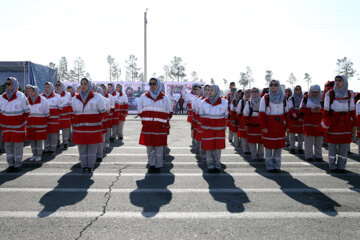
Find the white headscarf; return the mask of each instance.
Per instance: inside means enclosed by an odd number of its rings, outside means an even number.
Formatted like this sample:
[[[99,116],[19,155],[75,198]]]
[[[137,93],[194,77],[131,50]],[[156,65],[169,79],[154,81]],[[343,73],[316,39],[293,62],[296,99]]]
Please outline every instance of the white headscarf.
[[[18,90],[19,84],[17,79],[13,77],[10,77],[6,80],[10,80],[12,82],[12,86],[11,90],[6,90],[6,94],[9,101],[10,100],[15,92]]]
[[[33,104],[35,102],[39,94],[39,88],[36,86],[32,86],[29,88],[32,88],[35,92],[35,93],[34,97],[29,96],[31,97],[30,98]]]
[[[253,110],[254,111],[258,112],[259,110],[261,98],[260,95],[260,91],[257,87],[256,90],[258,93],[257,97],[254,98],[254,96],[253,98],[251,94],[250,103]]]
[[[335,79],[338,77],[342,78],[343,80],[343,86],[340,88],[336,88],[336,82],[334,88],[335,94],[335,98],[345,98],[347,96],[348,86],[348,81],[346,76],[342,75],[338,76],[336,76]],[[343,101],[348,101],[346,100],[340,100]]]
[[[281,88],[280,83],[278,80],[273,80],[269,83],[269,98],[271,102],[275,104],[279,104],[283,102],[284,96],[284,95]],[[271,91],[271,89],[270,84],[275,81],[278,85],[278,89],[275,93]]]
[[[110,91],[109,89],[109,94],[111,94],[111,95],[116,91],[115,84],[111,82],[107,84],[112,86],[112,90]]]
[[[301,100],[302,102],[303,96],[302,92],[301,90],[300,94],[296,94],[295,88],[296,89],[298,87],[302,88],[300,87],[302,86],[298,85],[294,88],[294,95],[293,95],[295,102],[295,106],[298,106],[296,107],[300,106]]]
[[[155,91],[152,91],[150,88],[150,92],[149,90],[151,96],[155,101],[159,95],[161,91],[161,83],[159,79],[157,78],[152,78],[149,80],[151,80],[155,79],[157,82],[157,87]]]
[[[58,81],[57,83],[60,83],[61,87],[60,90],[55,89],[57,90],[55,90],[57,94],[61,95],[60,94],[64,91],[65,91],[65,86],[62,82]]]
[[[87,99],[92,90],[93,86],[91,81],[86,78],[82,78],[80,82],[83,80],[86,80],[88,84],[88,90],[85,92],[81,90],[80,92],[80,96],[83,102],[84,103]]]
[[[219,85],[211,85],[211,86],[215,93],[213,97],[211,97],[209,96],[210,103],[213,104],[217,101],[220,96],[220,90],[218,86]]]
[[[49,85],[50,86],[50,90],[49,93],[44,92],[45,96],[48,97],[54,92],[54,86],[52,82],[46,82],[45,85]]]
[[[321,97],[321,89],[319,85],[313,85],[310,87],[309,94],[309,98],[311,101],[312,102],[317,105],[320,105]],[[319,92],[318,96],[314,97],[312,95],[313,92]]]

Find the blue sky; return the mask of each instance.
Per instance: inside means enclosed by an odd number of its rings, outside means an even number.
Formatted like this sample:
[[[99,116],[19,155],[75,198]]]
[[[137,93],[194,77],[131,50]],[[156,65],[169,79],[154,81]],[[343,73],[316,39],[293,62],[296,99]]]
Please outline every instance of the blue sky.
[[[223,77],[230,81],[238,81],[241,72],[248,66],[252,68],[256,86],[263,87],[265,83],[264,77],[266,69],[273,70],[275,78],[285,83],[292,71],[301,84],[305,71],[311,75],[314,83],[322,84],[335,76],[336,60],[346,56],[354,62],[354,67],[360,72],[360,1],[352,0],[341,0],[286,1],[282,0],[228,1],[195,1],[191,0],[175,1],[112,1],[108,0],[98,1],[40,1],[0,0],[0,25],[1,29],[0,46],[0,60],[28,60],[45,65],[52,61],[57,63],[61,56],[66,56],[71,66],[75,57],[80,56],[85,60],[86,68],[94,80],[104,81],[108,79],[108,68],[105,56],[111,54],[119,63],[123,72],[120,78],[125,79],[125,61],[131,53],[137,55],[139,67],[143,68],[143,12],[148,7],[148,76],[153,74],[162,75],[164,64],[168,64],[174,56],[180,56],[185,61],[188,78],[193,70],[197,71],[199,78],[209,81],[213,77],[223,89]],[[356,76],[350,83],[350,89],[359,90],[360,83]]]

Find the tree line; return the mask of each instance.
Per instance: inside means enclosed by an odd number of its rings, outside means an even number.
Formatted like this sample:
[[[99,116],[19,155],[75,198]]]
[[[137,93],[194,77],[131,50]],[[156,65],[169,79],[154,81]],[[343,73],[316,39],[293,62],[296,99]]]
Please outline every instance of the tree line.
[[[199,79],[198,75],[196,71],[192,71],[188,79],[187,77],[185,65],[181,57],[175,56],[170,62],[169,64],[164,65],[162,74],[153,73],[152,76],[157,77],[162,81],[176,81],[180,82],[187,81],[195,82],[199,81],[203,82],[203,79]],[[63,81],[75,81],[79,82],[85,75],[88,79],[92,79],[90,73],[85,71],[85,62],[81,57],[77,57],[73,62],[73,68],[69,69],[69,65],[66,57],[61,57],[58,65],[52,62],[47,66],[58,69],[58,80]],[[134,54],[130,54],[128,59],[125,62],[125,81],[144,81],[144,74],[142,70],[138,65],[136,56]],[[337,60],[335,73],[344,75],[348,78],[354,77],[356,72],[351,61],[346,57]],[[107,62],[109,66],[108,81],[120,81],[122,70],[117,60],[109,54],[107,57]],[[253,76],[251,68],[247,66],[244,72],[240,72],[240,76],[238,82],[243,89],[247,88],[251,88],[255,80]],[[293,88],[298,80],[294,73],[290,73],[290,75],[286,82]],[[309,73],[305,73],[301,80],[306,83],[309,89],[313,79]],[[273,78],[274,80],[272,70],[266,70],[265,75],[265,82],[267,86]],[[228,83],[228,79],[222,79],[225,87]],[[215,85],[215,79],[211,78],[210,83]],[[357,74],[359,82],[360,80],[360,76]]]

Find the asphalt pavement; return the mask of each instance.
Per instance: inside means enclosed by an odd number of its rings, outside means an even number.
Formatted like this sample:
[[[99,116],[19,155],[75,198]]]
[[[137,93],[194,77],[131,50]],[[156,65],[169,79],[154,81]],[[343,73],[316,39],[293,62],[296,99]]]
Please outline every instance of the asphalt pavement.
[[[127,119],[124,128],[124,140],[115,142],[101,163],[97,165],[93,174],[81,174],[80,170],[78,148],[71,144],[68,150],[58,149],[56,157],[44,156],[41,162],[28,162],[32,152],[29,146],[25,147],[22,172],[16,173],[6,173],[7,164],[5,154],[0,155],[0,239],[360,239],[360,158],[356,144],[351,144],[352,154],[348,156],[347,174],[328,173],[327,150],[323,149],[324,161],[307,163],[302,155],[293,155],[285,148],[282,153],[282,174],[267,173],[263,162],[253,162],[227,141],[226,149],[222,151],[222,159],[223,171],[219,174],[207,174],[205,162],[198,158],[191,146],[190,126],[186,121],[186,116],[174,116],[172,120],[165,165],[160,174],[147,174],[147,163],[146,148],[138,144],[141,127],[141,120],[132,114]]]

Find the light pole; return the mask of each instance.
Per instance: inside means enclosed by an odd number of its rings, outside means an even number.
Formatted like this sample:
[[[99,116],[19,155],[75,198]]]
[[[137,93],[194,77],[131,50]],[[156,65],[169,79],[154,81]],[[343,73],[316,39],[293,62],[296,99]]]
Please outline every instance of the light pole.
[[[142,86],[143,90],[144,91],[145,91],[145,87],[144,85],[147,80],[147,14],[148,8],[146,8],[146,11],[144,13],[144,77]]]

